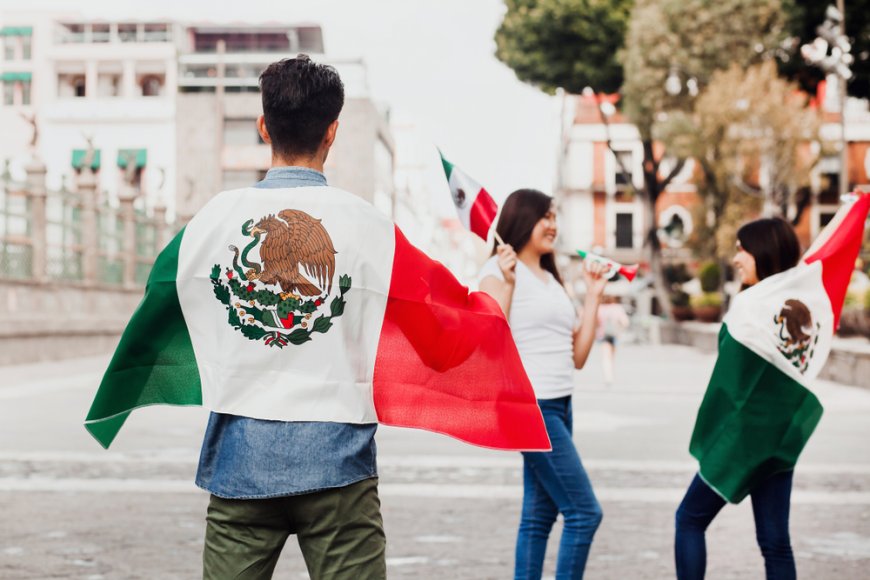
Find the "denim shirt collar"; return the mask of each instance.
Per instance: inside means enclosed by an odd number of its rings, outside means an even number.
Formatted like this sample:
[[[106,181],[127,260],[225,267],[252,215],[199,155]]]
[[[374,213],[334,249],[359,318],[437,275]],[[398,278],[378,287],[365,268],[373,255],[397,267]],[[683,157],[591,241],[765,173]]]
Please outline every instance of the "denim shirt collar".
[[[292,182],[294,186],[308,185],[315,186],[324,186],[328,184],[324,174],[311,168],[292,166],[283,166],[270,168],[263,179],[261,184],[267,187],[272,186],[272,187],[284,185],[288,182]]]

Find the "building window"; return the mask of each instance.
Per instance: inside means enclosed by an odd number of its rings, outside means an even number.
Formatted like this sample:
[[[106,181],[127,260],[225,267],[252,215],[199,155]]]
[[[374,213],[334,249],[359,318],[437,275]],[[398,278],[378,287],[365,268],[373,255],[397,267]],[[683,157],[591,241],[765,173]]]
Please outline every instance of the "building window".
[[[85,97],[86,93],[86,87],[85,76],[81,74],[60,74],[58,77],[58,96],[61,98],[76,98]]]
[[[20,104],[27,106],[31,105],[31,81],[23,81],[20,83],[21,87],[22,100]]]
[[[21,36],[22,50],[22,60],[30,61],[32,57],[32,36]]]
[[[186,78],[213,78],[217,76],[217,70],[215,66],[211,65],[187,65],[182,68],[182,75]]]
[[[159,96],[163,93],[164,78],[157,75],[146,75],[140,78],[141,96],[148,97]]]
[[[839,156],[824,156],[819,162],[817,169],[819,173],[820,180],[817,203],[825,205],[839,205],[839,192],[840,170],[841,162]]]
[[[821,173],[821,189],[818,198],[818,203],[823,204],[837,204],[839,201],[839,184],[840,178],[839,173]]]
[[[100,97],[116,97],[120,95],[121,82],[121,75],[114,73],[101,73],[98,75],[97,94]]]
[[[837,213],[834,211],[826,212],[824,211],[819,213],[819,228],[820,230],[829,224]]]
[[[58,33],[59,39],[61,43],[83,43],[85,39],[85,25],[72,23],[70,24],[60,24]]]
[[[118,25],[118,37],[121,42],[137,42],[137,25],[133,23],[122,23]]]
[[[634,213],[616,213],[615,248],[622,249],[630,249],[634,247],[633,240],[634,234],[633,229]]]
[[[18,36],[5,36],[3,43],[4,60],[12,61],[17,59],[17,54]]]
[[[218,42],[224,41],[226,52],[231,53],[272,52],[290,52],[291,46],[287,31],[277,32],[262,31],[254,32],[225,32],[195,31],[194,36],[194,52],[201,53],[212,53],[217,51]]]
[[[615,154],[615,183],[617,190],[622,190],[630,188],[632,184],[633,156],[633,152],[629,151],[617,151]]]
[[[677,248],[682,247],[687,240],[693,229],[693,222],[691,214],[685,207],[678,205],[673,205],[663,210],[659,217],[659,236],[666,242],[669,247]]]
[[[97,43],[107,43],[110,41],[111,37],[110,25],[106,23],[94,23],[92,26],[92,42]]]
[[[166,42],[170,40],[169,24],[154,23],[144,24],[144,42]]]
[[[7,106],[11,106],[15,104],[14,94],[15,90],[15,83],[11,81],[3,81],[3,104]]]

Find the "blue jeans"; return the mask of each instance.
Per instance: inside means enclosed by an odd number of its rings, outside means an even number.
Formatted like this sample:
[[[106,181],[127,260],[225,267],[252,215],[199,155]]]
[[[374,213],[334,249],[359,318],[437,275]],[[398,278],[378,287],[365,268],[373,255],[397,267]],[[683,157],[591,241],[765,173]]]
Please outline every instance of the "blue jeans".
[[[796,578],[795,564],[790,543],[788,524],[793,471],[776,474],[755,487],[750,493],[756,527],[756,537],[764,559],[767,580],[791,580]],[[726,502],[696,475],[676,513],[675,555],[678,580],[704,579],[706,563],[705,531]]]
[[[552,445],[552,452],[524,452],[524,496],[516,549],[515,579],[540,579],[549,535],[559,512],[563,515],[564,522],[557,562],[556,580],[582,579],[592,539],[602,519],[602,512],[572,439],[572,417],[571,396],[562,398],[538,401]]]

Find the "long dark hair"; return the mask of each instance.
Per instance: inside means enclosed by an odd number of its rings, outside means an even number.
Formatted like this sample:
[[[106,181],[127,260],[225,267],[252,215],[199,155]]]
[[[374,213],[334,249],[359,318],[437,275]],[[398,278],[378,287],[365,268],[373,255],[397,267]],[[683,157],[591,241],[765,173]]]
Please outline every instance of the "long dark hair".
[[[552,208],[553,198],[537,190],[531,189],[519,189],[510,194],[503,205],[497,225],[496,230],[506,244],[511,245],[518,254],[528,242],[535,226]],[[559,284],[563,283],[556,266],[554,253],[549,253],[541,256],[540,263],[541,267],[552,274]],[[497,241],[493,245],[492,255],[496,255]]]
[[[796,235],[791,225],[781,218],[762,218],[743,225],[737,232],[737,238],[742,248],[755,258],[756,275],[759,281],[794,267],[800,259],[800,245]]]

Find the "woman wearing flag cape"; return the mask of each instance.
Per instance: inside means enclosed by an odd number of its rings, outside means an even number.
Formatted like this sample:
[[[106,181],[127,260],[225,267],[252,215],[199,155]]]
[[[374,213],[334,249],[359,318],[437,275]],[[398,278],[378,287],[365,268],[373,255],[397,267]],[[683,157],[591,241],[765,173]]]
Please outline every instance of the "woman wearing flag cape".
[[[504,243],[498,244],[480,274],[480,289],[496,298],[507,316],[515,342],[541,408],[552,446],[552,452],[524,452],[524,496],[516,548],[515,579],[540,579],[548,537],[558,514],[563,513],[564,523],[557,563],[557,578],[582,578],[591,543],[603,515],[572,439],[572,398],[574,369],[583,368],[594,340],[598,307],[607,279],[605,275],[609,266],[589,261],[584,271],[587,292],[581,324],[577,325],[576,311],[565,291],[555,263],[554,244],[557,228],[552,198],[536,190],[522,189],[512,193],[505,202],[495,231]]]
[[[758,543],[764,558],[767,579],[787,579],[797,577],[788,528],[793,472],[797,459],[822,416],[822,407],[812,389],[812,381],[826,360],[863,235],[864,224],[870,205],[870,196],[864,195],[853,204],[843,207],[802,260],[798,240],[790,224],[779,218],[760,219],[746,224],[737,232],[737,252],[732,262],[743,286],[735,298],[719,333],[719,355],[698,414],[689,450],[699,462],[699,469],[676,513],[675,555],[677,576],[679,580],[703,579],[706,567],[705,530],[724,506],[751,497]]]

